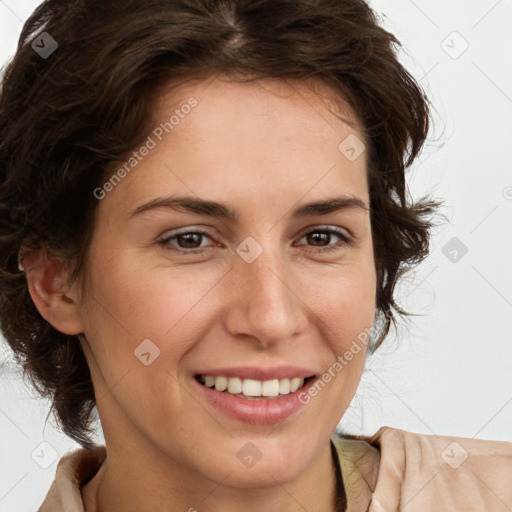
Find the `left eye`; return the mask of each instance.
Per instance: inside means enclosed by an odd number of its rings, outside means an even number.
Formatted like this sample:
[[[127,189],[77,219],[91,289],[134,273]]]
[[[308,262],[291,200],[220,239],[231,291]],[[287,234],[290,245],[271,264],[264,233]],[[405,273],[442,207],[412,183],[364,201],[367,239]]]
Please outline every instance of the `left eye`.
[[[338,237],[341,241],[338,244],[332,245],[328,243],[323,245],[313,247],[320,247],[314,251],[318,252],[336,250],[342,246],[350,243],[350,239],[346,233],[340,230],[332,228],[323,228],[310,231],[304,235],[303,235],[301,239],[306,238],[310,241],[320,242],[324,241],[328,242],[331,237],[334,236]]]
[[[350,243],[350,238],[346,233],[340,230],[332,228],[318,228],[308,232],[302,236],[299,240],[307,239],[312,244],[320,243],[320,245],[313,245],[315,252],[322,251],[327,251],[339,249],[343,245]],[[178,248],[173,250],[191,254],[204,252],[201,248],[208,247],[201,244],[205,237],[211,239],[209,235],[202,231],[186,231],[166,237],[158,241],[160,245],[176,247],[176,241]],[[334,245],[330,244],[329,241],[333,236],[337,237],[341,241]]]

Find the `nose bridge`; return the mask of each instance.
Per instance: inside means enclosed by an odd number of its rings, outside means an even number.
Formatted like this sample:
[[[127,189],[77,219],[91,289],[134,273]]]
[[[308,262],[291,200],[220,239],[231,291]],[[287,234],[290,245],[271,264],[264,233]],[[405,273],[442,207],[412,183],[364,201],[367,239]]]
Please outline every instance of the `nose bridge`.
[[[271,241],[273,235],[269,234],[264,245],[260,245],[254,240],[247,240],[247,245],[242,244],[236,249],[240,256],[235,260],[233,272],[234,284],[230,283],[235,291],[235,300],[230,303],[226,326],[232,335],[245,334],[255,337],[263,344],[269,344],[276,341],[288,338],[304,328],[304,313],[299,300],[293,290],[294,286],[292,273],[280,244]]]

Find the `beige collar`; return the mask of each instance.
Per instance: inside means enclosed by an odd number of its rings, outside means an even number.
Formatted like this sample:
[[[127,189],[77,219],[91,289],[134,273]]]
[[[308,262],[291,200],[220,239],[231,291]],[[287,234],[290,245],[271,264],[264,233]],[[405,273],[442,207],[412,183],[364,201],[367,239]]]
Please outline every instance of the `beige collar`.
[[[331,437],[338,456],[347,498],[347,512],[511,512],[512,508],[512,443],[508,442],[446,436],[424,435],[383,426],[373,437],[343,435]],[[95,445],[91,450],[79,449],[65,456],[59,461],[54,482],[38,512],[84,512],[81,490],[82,485],[91,480],[98,471],[106,457],[106,447]]]
[[[373,437],[351,436],[332,438],[338,453],[347,496],[347,512],[512,512],[512,443],[450,436],[424,435],[383,426]]]

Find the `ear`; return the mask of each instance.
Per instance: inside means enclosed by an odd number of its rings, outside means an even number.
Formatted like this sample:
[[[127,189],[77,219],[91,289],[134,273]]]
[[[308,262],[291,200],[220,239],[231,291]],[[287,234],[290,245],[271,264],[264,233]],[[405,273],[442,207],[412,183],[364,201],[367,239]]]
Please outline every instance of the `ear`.
[[[68,274],[61,260],[56,257],[49,257],[45,249],[40,249],[20,254],[20,269],[25,271],[29,292],[33,301],[41,315],[45,319],[56,329],[64,334],[75,335],[84,332],[78,309],[78,293],[75,285],[69,286],[68,281]]]

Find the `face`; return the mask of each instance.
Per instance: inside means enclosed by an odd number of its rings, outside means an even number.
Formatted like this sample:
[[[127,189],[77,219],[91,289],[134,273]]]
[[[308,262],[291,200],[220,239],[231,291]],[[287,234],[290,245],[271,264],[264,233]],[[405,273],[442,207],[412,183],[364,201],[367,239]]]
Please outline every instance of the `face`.
[[[369,212],[366,155],[338,149],[348,136],[364,139],[352,112],[344,111],[356,123],[353,127],[333,115],[327,87],[315,82],[267,80],[245,84],[219,79],[183,84],[163,94],[155,111],[156,127],[135,157],[101,192],[86,272],[85,294],[78,306],[85,339],[83,346],[90,366],[107,445],[124,444],[173,462],[184,474],[214,479],[229,473],[231,485],[249,486],[270,481],[291,481],[307,468],[326,445],[355,393],[365,361],[365,345],[354,351],[354,341],[374,320],[376,279]],[[337,198],[336,209],[316,204]],[[253,465],[243,463],[247,454],[259,460]]]

